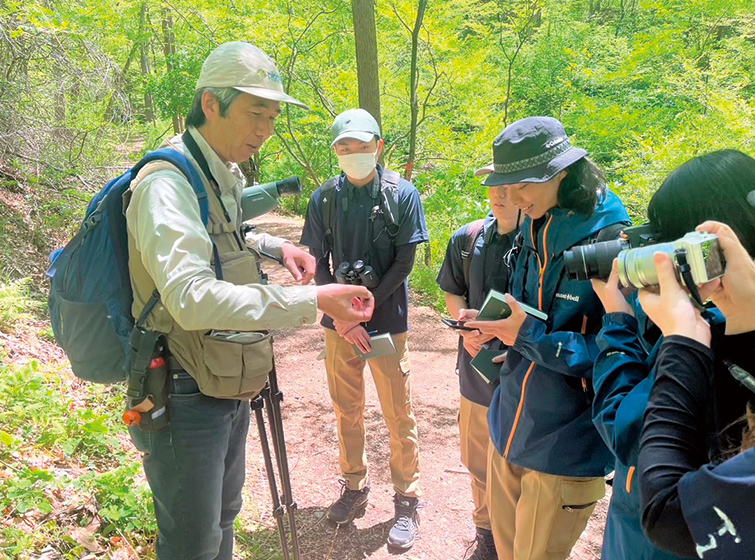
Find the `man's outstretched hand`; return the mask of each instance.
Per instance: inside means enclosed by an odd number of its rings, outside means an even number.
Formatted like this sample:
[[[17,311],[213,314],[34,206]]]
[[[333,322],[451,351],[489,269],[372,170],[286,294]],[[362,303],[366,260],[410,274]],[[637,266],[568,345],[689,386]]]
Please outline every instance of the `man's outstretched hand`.
[[[375,300],[370,291],[363,286],[340,284],[333,283],[317,286],[317,305],[319,309],[336,321],[343,323],[362,323],[370,320],[375,309]]]
[[[289,271],[296,282],[302,285],[308,284],[313,278],[315,273],[316,261],[312,255],[290,243],[284,243],[281,247],[281,264]]]

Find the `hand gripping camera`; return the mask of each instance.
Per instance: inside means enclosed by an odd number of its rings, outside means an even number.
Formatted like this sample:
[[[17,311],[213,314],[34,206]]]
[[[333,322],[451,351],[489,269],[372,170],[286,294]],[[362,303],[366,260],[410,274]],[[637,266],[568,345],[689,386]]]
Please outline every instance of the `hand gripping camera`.
[[[346,284],[363,285],[369,289],[373,289],[379,285],[380,281],[374,270],[370,265],[366,265],[363,260],[357,260],[352,264],[346,261],[341,263],[336,270],[335,275],[337,283]]]
[[[648,224],[624,229],[625,238],[575,247],[571,250],[564,253],[565,266],[570,279],[586,280],[592,278],[604,279],[609,276],[614,258],[618,258],[618,271],[622,285],[638,289],[659,284],[653,256],[657,252],[668,254],[674,264],[677,275],[688,285],[686,273],[694,284],[699,285],[710,281],[723,275],[725,267],[725,260],[716,235],[699,232],[691,232],[672,242],[662,243],[657,242]]]

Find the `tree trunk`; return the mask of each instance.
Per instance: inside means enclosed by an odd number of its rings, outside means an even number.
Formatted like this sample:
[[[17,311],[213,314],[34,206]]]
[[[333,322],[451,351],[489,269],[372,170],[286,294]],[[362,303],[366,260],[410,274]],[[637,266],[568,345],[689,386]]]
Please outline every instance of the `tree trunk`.
[[[352,0],[352,7],[356,54],[359,101],[360,107],[366,110],[376,119],[382,130],[380,105],[380,100],[375,9],[374,0]]]
[[[419,111],[419,104],[417,92],[419,79],[418,56],[419,37],[427,4],[427,0],[419,0],[416,18],[412,34],[410,74],[410,109],[411,113],[409,143],[409,153],[405,168],[405,179],[411,180],[412,171],[416,154],[416,148],[417,126]]]
[[[145,82],[147,81],[147,77],[151,74],[149,59],[149,36],[146,23],[148,6],[147,2],[143,2],[140,12],[140,62],[141,72]],[[155,121],[152,96],[149,92],[145,90],[144,95],[144,116],[148,123],[153,123]]]
[[[175,54],[175,36],[173,30],[173,23],[172,16],[168,8],[163,8],[162,15],[163,45],[167,70],[169,74],[175,70],[175,64],[173,58]],[[184,117],[175,112],[172,118],[174,133],[179,134],[184,130]]]

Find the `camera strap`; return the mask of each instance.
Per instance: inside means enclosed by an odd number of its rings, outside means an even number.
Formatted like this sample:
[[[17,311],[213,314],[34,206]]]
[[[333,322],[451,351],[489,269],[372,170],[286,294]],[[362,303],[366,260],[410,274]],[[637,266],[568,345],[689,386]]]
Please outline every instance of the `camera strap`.
[[[700,296],[699,291],[692,277],[692,271],[687,259],[687,251],[683,248],[679,248],[674,251],[675,258],[678,266],[679,273],[683,283],[690,293],[693,303],[701,313],[705,311],[705,307]]]

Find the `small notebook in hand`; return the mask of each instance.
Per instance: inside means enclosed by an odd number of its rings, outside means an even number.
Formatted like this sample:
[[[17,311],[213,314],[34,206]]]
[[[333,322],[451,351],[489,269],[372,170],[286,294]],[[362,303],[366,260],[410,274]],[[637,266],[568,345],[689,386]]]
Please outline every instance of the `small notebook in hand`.
[[[485,382],[489,384],[497,382],[502,363],[493,363],[493,358],[506,353],[506,350],[494,350],[482,347],[470,363],[473,368],[481,377]]]
[[[368,353],[363,353],[355,344],[354,347],[360,358],[364,360],[392,355],[397,352],[390,333],[381,333],[370,337],[370,341],[371,351]]]
[[[511,315],[511,309],[505,299],[504,294],[493,289],[491,289],[483,303],[479,311],[476,319],[481,321],[505,319]],[[539,310],[522,303],[518,302],[523,311],[528,314],[543,321],[547,320],[547,314]]]

